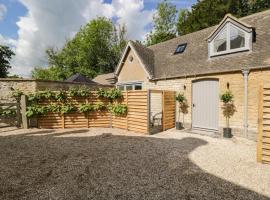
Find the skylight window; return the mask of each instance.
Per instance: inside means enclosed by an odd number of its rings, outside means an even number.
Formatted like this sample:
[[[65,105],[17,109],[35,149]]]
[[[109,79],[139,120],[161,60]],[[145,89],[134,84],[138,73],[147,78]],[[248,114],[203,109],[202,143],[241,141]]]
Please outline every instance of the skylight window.
[[[186,48],[187,44],[188,43],[186,43],[178,45],[174,53],[175,54],[179,54],[184,52]]]

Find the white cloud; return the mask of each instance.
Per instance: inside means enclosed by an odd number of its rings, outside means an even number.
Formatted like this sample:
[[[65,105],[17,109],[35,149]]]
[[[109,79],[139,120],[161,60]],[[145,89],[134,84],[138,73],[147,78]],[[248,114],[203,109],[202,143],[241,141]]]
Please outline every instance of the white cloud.
[[[5,15],[7,11],[7,9],[5,5],[4,4],[0,4],[0,21],[2,21],[3,20]]]
[[[125,23],[128,29],[128,37],[131,39],[142,39],[146,33],[144,28],[150,23],[152,16],[152,11],[144,11],[143,0],[112,0],[112,4],[106,3],[102,0],[56,0],[47,0],[45,4],[44,1],[30,0],[19,0],[28,10],[27,14],[19,19],[17,23],[18,29],[18,40],[16,46],[16,55],[12,62],[14,67],[13,67],[11,72],[19,74],[23,76],[29,76],[29,75],[34,66],[46,66],[47,62],[45,50],[50,47],[56,47],[61,48],[67,39],[73,36],[79,29],[82,26],[92,19],[98,16],[104,16],[110,18],[116,18],[118,23]]]
[[[112,0],[112,4],[115,10],[115,14],[119,19],[118,18],[118,23],[122,24],[126,24],[128,32],[127,33],[128,37],[132,39],[136,39],[141,40],[145,38],[146,32],[145,27],[151,23],[154,11],[143,10],[144,8],[144,2],[141,0]]]
[[[9,46],[15,50],[17,44],[17,40],[11,39],[13,38],[4,37],[4,36],[0,34],[0,44],[3,45]]]

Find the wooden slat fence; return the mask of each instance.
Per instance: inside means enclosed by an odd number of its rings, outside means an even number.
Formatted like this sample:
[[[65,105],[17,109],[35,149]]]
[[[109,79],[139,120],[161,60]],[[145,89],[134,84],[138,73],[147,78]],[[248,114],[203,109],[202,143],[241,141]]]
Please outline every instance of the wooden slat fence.
[[[258,162],[270,164],[270,85],[265,85],[260,87],[259,92],[259,96],[258,117],[258,131],[257,150],[257,160]]]
[[[173,91],[163,91],[163,131],[170,129],[175,127],[175,105],[176,107],[175,94],[177,94]]]
[[[106,128],[110,127],[110,119],[109,112],[106,110],[102,111],[96,112],[91,112],[88,114],[86,114],[78,112],[73,113],[63,114],[50,113],[44,116],[39,117],[38,120],[38,128],[58,129],[59,128],[81,128],[102,127]],[[68,103],[69,102],[75,106],[79,106],[79,104],[88,103],[93,103],[103,102],[106,106],[108,103],[108,101],[101,99],[97,98],[97,97],[94,93],[88,98],[77,98],[79,97],[73,98],[69,97]],[[41,104],[47,105],[46,104],[50,103],[46,101]],[[55,103],[56,102],[51,101],[51,103]]]
[[[62,128],[80,128],[103,127],[109,127],[118,128],[141,133],[149,134],[149,113],[150,109],[149,98],[149,91],[139,90],[141,91],[129,91],[123,92],[123,99],[117,103],[126,104],[128,108],[128,112],[126,116],[112,116],[108,111],[96,112],[90,112],[89,114],[85,114],[77,112],[68,114],[60,114],[50,113],[45,116],[38,117],[38,128],[56,128],[54,129]],[[175,92],[167,91],[163,91],[163,107],[164,111],[163,122],[164,130],[175,127]],[[104,99],[99,99],[94,93],[88,98],[72,98],[69,102],[76,106],[83,103],[93,103],[102,102],[108,104]],[[50,102],[43,102],[44,106]]]
[[[113,117],[112,120],[112,127],[117,128],[126,129],[130,131],[133,131],[147,134],[149,133],[148,120],[149,116],[147,115],[149,114],[148,109],[148,91],[128,91],[123,93],[123,103],[127,105],[128,107],[128,111],[127,116],[123,117]]]

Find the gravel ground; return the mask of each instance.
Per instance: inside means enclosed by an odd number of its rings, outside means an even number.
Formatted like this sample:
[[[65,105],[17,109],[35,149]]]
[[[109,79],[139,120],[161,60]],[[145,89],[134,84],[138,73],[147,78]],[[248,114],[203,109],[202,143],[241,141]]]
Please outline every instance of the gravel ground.
[[[152,136],[144,136],[133,133],[115,129],[85,129],[60,131],[35,129],[27,130],[0,129],[0,199],[25,199],[29,200],[46,199],[58,200],[67,199],[100,199],[109,200],[113,199],[126,200],[144,200],[169,199],[198,200],[225,199],[230,200],[243,199],[253,199],[259,200],[270,199],[270,166],[256,164],[256,143],[244,139],[236,138],[231,140],[219,139],[176,131],[168,131]]]

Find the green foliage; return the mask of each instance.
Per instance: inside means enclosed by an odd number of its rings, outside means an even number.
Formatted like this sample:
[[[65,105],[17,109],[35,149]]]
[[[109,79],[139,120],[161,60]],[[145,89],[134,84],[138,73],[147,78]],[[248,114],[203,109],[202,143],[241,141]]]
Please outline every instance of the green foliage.
[[[35,68],[32,73],[32,77],[39,79],[58,80],[64,80],[74,74],[79,73],[88,77],[92,78],[99,74],[113,72],[120,58],[122,52],[126,45],[126,27],[122,26],[117,29],[111,21],[103,17],[99,17],[91,21],[79,30],[75,37],[67,41],[63,48],[59,50],[57,49],[47,49],[47,54],[50,68]]]
[[[70,88],[68,92],[68,94],[72,97],[88,97],[90,96],[90,92],[88,88]]]
[[[118,104],[119,103],[115,104],[109,104],[108,108],[109,112],[116,116],[123,116],[127,114],[127,105],[122,104]]]
[[[84,113],[88,113],[89,112],[94,111],[94,108],[93,104],[90,104],[86,103],[84,104],[80,104],[78,110],[80,111],[78,112]]]
[[[178,18],[177,27],[178,35],[182,35],[197,31],[218,24],[224,17],[227,13],[231,13],[237,17],[242,17],[270,8],[269,0],[249,0],[251,1],[245,0],[205,0],[199,1],[193,5],[191,11],[185,10],[180,11]]]
[[[48,113],[47,107],[46,106],[34,105],[33,106],[29,106],[27,107],[26,116],[30,118],[39,116],[44,115]]]
[[[66,100],[67,96],[65,91],[59,91],[55,93],[55,100],[60,101],[58,102],[62,102]]]
[[[153,18],[154,28],[147,37],[146,41],[146,45],[148,46],[163,42],[176,37],[176,27],[175,29],[176,21],[176,15],[177,13],[176,6],[170,3],[166,0],[165,0],[157,5],[157,13],[155,14]]]
[[[12,68],[11,67],[10,64],[11,57],[15,55],[13,51],[7,46],[0,45],[0,78],[6,78],[8,74],[8,69]]]
[[[11,95],[13,95],[11,96],[17,100],[15,101],[19,101],[21,97],[24,93],[21,91],[17,89],[16,89],[14,90],[13,90]]]
[[[233,95],[231,91],[229,90],[228,90],[220,96],[220,98],[223,103],[222,110],[223,108],[223,114],[226,119],[226,125],[228,129],[229,127],[229,119],[233,116],[236,111],[236,108],[233,101],[234,96]]]
[[[55,66],[53,66],[45,68],[41,67],[36,67],[32,70],[31,74],[32,78],[36,79],[47,80],[64,80],[71,74],[64,71],[59,67]]]
[[[55,99],[55,93],[54,92],[49,90],[44,90],[46,91],[40,91],[39,94],[41,98],[48,99]]]
[[[78,110],[80,111],[78,112],[85,113],[95,111],[101,111],[106,109],[106,107],[104,103],[100,102],[99,103],[93,104],[86,103],[84,104],[80,104]]]
[[[175,100],[179,103],[178,118],[180,121],[180,114],[183,113],[183,124],[184,122],[184,115],[188,113],[188,106],[189,108],[187,100],[184,94],[183,93],[179,93],[175,98]]]
[[[106,107],[104,103],[103,102],[99,102],[93,105],[94,112],[95,111],[102,111],[106,109]]]
[[[107,96],[107,90],[106,90],[103,88],[98,88],[97,90],[97,94],[98,98],[106,98]]]
[[[77,111],[77,109],[74,105],[70,104],[65,104],[63,105],[62,105],[61,109],[61,113],[64,114],[72,113],[73,112]]]
[[[180,93],[175,97],[176,101],[180,102],[178,103],[182,103],[187,100],[186,99],[186,98],[184,94],[183,93]]]
[[[229,90],[228,90],[220,96],[221,101],[224,103],[228,103],[233,101],[233,97],[234,97],[231,91]]]
[[[62,106],[58,104],[50,104],[46,107],[47,111],[47,112],[56,113],[60,113],[62,108]]]
[[[100,98],[106,98],[111,102],[115,101],[113,100],[121,99],[123,97],[122,94],[121,90],[120,90],[116,88],[110,89],[99,88],[97,91],[97,96]]]
[[[5,117],[12,117],[16,116],[16,110],[13,109],[5,110],[0,109],[0,116]]]

